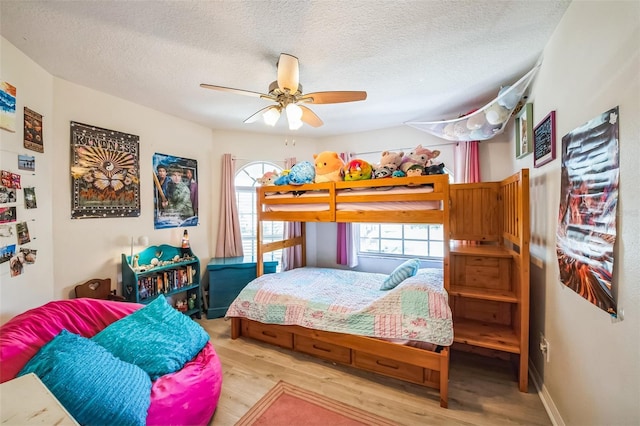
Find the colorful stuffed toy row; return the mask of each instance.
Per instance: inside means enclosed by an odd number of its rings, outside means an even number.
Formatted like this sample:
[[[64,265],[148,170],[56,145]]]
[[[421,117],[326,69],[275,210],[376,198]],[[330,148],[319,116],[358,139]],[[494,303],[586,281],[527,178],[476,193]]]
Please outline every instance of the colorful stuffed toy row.
[[[414,150],[405,155],[403,151],[399,152],[383,151],[379,164],[373,165],[362,159],[353,159],[346,164],[336,152],[326,151],[313,155],[314,163],[304,161],[296,164],[289,170],[285,170],[279,175],[274,171],[265,173],[258,181],[261,185],[300,185],[310,183],[332,182],[339,181],[349,181],[423,175],[444,173],[444,163],[435,164],[433,160],[441,153],[437,150],[432,151],[419,145]]]

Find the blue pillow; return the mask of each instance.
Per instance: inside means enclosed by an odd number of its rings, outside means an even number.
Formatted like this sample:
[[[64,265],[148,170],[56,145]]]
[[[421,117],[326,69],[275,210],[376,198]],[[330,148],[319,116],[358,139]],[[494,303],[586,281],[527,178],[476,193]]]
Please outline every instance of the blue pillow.
[[[209,340],[209,336],[203,328],[186,315],[178,311],[168,304],[165,297],[159,296],[142,308],[108,326],[92,338],[97,343],[122,360],[136,365],[148,373],[152,380],[156,380],[160,376],[178,371],[183,367],[185,363],[193,359]]]
[[[403,281],[408,278],[414,276],[417,272],[420,266],[420,261],[417,259],[411,259],[406,261],[396,268],[384,281],[380,289],[383,291],[390,290],[394,288]]]
[[[63,330],[37,352],[18,374],[20,376],[34,372],[72,416],[82,425],[105,425],[109,424],[134,425],[145,425],[149,406],[152,383],[149,377],[143,370],[136,366],[117,359],[106,350],[89,339]]]

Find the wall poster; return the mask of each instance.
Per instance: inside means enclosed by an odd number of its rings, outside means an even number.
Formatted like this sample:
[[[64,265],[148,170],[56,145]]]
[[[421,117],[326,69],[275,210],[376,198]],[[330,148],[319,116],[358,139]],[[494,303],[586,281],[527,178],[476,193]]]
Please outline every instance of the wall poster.
[[[176,227],[197,226],[198,222],[198,186],[197,161],[165,154],[155,153],[153,157],[154,203],[154,228],[159,229]]]
[[[42,153],[44,152],[42,124],[42,115],[24,106],[24,147],[31,150]]]
[[[7,82],[0,81],[0,128],[13,132],[15,132],[16,112],[16,87],[15,87]]]
[[[590,302],[616,317],[617,309],[612,290],[612,281],[614,261],[613,250],[616,237],[616,216],[618,193],[619,165],[618,139],[619,135],[618,114],[617,106],[572,131],[562,138],[561,190],[556,248],[561,280],[568,287]]]
[[[72,204],[71,219],[119,217],[135,217],[140,215],[139,162],[139,136],[100,128],[71,121],[71,146]]]

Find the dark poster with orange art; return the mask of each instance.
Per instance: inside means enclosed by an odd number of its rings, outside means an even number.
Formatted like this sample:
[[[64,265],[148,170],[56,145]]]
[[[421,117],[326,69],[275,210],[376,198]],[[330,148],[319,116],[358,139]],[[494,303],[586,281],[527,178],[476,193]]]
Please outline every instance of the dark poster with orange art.
[[[581,296],[613,316],[617,317],[617,309],[612,290],[612,278],[614,262],[613,251],[616,235],[616,216],[618,193],[619,165],[618,138],[619,138],[618,107],[614,107],[562,137],[561,191],[557,237],[557,254],[561,281]]]
[[[128,134],[75,122],[71,122],[71,152],[72,198],[71,219],[126,217],[136,217],[140,215],[139,157],[139,136]]]

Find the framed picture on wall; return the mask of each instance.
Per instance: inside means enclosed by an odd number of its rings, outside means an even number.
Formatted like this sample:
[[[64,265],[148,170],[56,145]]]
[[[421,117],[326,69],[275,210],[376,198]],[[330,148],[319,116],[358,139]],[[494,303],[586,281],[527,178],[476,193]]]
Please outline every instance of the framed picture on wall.
[[[556,138],[555,111],[551,111],[534,129],[534,167],[539,167],[551,161],[556,158]]]
[[[533,107],[531,103],[527,103],[517,114],[515,120],[515,132],[516,154],[516,158],[522,158],[532,153],[533,151],[533,125],[532,121],[533,117]]]

